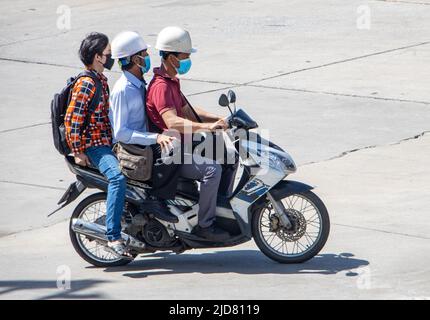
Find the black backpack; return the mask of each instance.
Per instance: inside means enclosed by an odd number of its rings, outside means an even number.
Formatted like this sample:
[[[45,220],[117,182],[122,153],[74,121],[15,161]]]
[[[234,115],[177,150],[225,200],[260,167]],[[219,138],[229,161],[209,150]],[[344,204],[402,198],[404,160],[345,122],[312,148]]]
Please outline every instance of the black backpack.
[[[98,105],[102,94],[102,86],[101,82],[93,72],[88,70],[85,70],[75,77],[71,77],[67,81],[66,87],[63,88],[60,93],[56,93],[51,102],[51,121],[54,146],[60,154],[66,156],[71,152],[66,140],[66,132],[64,122],[66,112],[71,99],[72,89],[79,78],[84,77],[89,77],[93,79],[96,85],[96,90],[94,96],[89,105],[85,120],[81,129],[86,129],[89,124],[91,116],[94,112]]]

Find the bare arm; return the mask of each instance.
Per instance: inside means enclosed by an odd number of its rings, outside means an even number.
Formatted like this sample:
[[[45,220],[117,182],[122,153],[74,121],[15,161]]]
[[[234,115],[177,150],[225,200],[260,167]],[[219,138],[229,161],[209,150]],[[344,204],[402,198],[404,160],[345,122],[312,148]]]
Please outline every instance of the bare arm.
[[[161,115],[168,128],[179,131],[181,133],[187,133],[186,131],[196,132],[197,131],[215,131],[213,130],[224,128],[222,123],[217,122],[213,123],[205,123],[195,122],[178,116],[175,109],[171,109],[166,111]]]
[[[174,109],[171,109],[166,111],[161,115],[168,128],[179,131],[180,133],[184,133],[187,131],[191,130],[191,132],[202,131],[210,131],[208,123],[204,123],[194,122],[185,118],[179,117]]]
[[[208,112],[199,107],[194,107],[194,109],[203,122],[215,122],[221,119],[223,118],[219,116]],[[184,106],[184,112],[186,108],[190,110],[188,111],[192,113],[192,111],[188,104]]]

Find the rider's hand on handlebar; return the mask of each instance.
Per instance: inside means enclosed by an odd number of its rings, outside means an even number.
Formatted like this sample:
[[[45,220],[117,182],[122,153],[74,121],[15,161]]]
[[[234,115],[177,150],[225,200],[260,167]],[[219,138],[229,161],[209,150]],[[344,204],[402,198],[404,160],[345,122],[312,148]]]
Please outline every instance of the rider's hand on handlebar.
[[[227,121],[223,118],[220,119],[214,123],[210,124],[209,129],[211,130],[209,131],[214,131],[218,129],[220,129],[224,130],[228,129],[228,125]]]
[[[228,117],[224,118],[220,118],[219,122],[220,120],[223,124],[223,130],[225,130],[229,129]]]
[[[78,165],[83,166],[90,166],[91,164],[90,160],[86,154],[85,153],[81,153],[74,156],[75,163]]]

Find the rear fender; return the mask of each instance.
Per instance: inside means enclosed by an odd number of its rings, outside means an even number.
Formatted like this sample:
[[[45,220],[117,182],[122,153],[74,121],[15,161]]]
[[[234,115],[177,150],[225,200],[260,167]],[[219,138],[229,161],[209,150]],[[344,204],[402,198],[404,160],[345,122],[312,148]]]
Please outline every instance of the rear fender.
[[[57,204],[61,206],[54,211],[49,214],[48,217],[49,217],[63,208],[78,198],[81,193],[86,189],[86,187],[82,182],[78,180],[71,184],[58,202]]]

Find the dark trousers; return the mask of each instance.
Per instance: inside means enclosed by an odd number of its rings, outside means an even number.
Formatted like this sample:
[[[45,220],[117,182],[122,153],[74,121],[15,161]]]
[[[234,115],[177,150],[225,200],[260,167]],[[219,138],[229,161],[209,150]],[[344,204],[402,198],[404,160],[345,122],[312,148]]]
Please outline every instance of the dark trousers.
[[[179,176],[179,172],[180,164],[165,164],[156,160],[161,158],[161,148],[159,144],[155,144],[151,146],[153,153],[153,160],[154,162],[151,181],[152,181],[152,186],[151,195],[167,200],[168,199],[174,199],[176,192],[177,185],[177,181]]]

